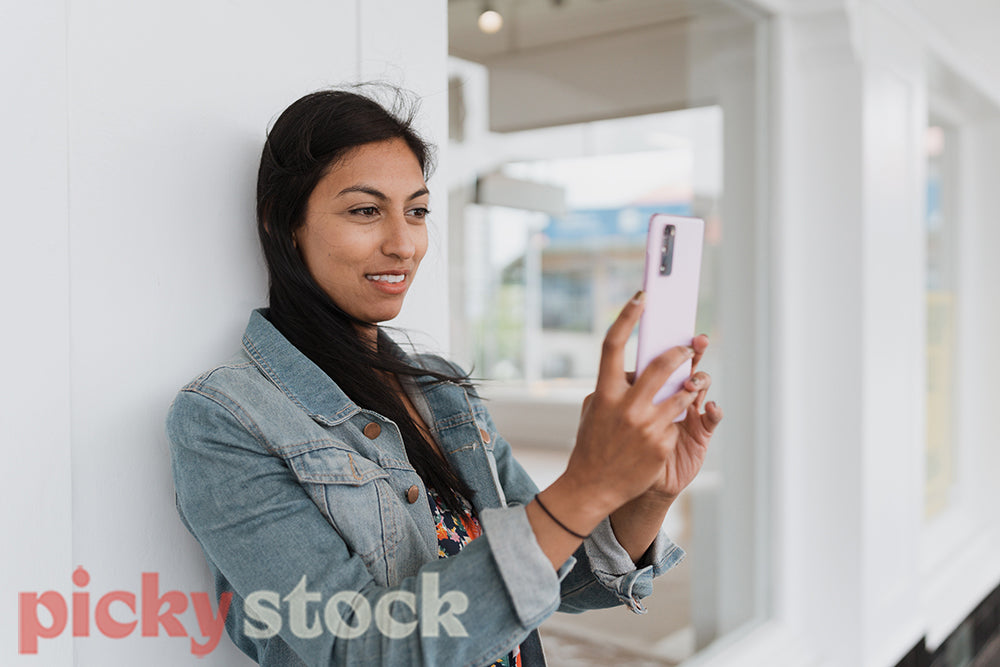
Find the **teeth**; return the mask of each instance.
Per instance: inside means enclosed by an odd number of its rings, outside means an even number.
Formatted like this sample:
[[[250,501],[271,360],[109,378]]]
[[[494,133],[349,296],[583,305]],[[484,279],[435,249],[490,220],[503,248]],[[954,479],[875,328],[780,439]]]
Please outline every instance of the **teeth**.
[[[405,279],[404,275],[383,274],[377,275],[370,274],[365,277],[370,280],[392,283],[397,283],[401,282]]]

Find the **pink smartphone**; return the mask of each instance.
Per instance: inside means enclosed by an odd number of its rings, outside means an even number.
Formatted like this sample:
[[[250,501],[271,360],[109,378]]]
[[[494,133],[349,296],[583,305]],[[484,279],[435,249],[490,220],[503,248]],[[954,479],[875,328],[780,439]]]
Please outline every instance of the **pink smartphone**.
[[[645,307],[639,323],[637,365],[637,377],[641,375],[651,361],[671,347],[691,344],[694,336],[704,231],[704,224],[701,219],[661,214],[654,214],[650,219],[647,240],[644,277]],[[692,364],[689,360],[672,374],[654,398],[654,403],[659,403],[676,393],[691,374]],[[682,413],[675,421],[685,418]]]

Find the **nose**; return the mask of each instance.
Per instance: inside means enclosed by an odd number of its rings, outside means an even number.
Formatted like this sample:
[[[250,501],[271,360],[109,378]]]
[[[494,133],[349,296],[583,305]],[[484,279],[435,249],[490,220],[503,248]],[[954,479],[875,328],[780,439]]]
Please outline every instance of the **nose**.
[[[416,234],[422,231],[419,226],[409,224],[402,213],[388,216],[384,222],[381,249],[383,254],[406,260],[410,259],[415,255],[417,248]]]

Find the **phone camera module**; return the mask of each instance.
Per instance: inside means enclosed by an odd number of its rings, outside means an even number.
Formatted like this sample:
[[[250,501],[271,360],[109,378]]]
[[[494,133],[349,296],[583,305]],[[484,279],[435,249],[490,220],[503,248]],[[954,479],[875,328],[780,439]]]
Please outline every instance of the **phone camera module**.
[[[676,227],[673,225],[667,225],[664,229],[664,233],[663,242],[661,246],[661,253],[659,271],[659,275],[670,275],[672,271],[674,241],[676,233]]]

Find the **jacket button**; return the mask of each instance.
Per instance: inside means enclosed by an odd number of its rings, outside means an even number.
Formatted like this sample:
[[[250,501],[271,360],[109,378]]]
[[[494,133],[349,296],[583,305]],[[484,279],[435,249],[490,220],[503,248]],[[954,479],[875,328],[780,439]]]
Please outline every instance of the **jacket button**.
[[[414,485],[407,490],[406,494],[406,498],[409,503],[412,504],[416,502],[419,499],[420,493],[418,486]]]
[[[480,433],[482,438],[485,443],[489,443],[491,439],[489,434],[486,430],[481,428]]]
[[[380,425],[375,422],[371,422],[365,426],[363,430],[364,435],[371,439],[375,439],[380,435],[381,429]]]

